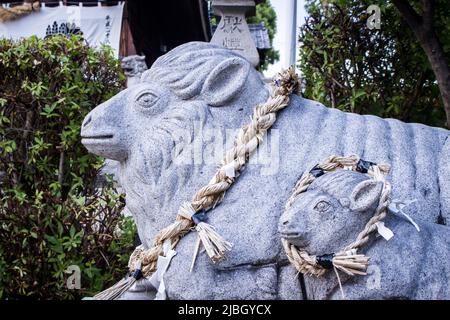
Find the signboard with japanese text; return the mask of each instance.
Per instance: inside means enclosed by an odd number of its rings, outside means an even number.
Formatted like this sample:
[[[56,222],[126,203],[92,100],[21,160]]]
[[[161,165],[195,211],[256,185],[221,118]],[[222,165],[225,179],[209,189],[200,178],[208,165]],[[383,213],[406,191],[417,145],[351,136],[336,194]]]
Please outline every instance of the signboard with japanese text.
[[[61,34],[69,36],[72,34],[81,34],[90,46],[98,47],[104,44],[111,46],[117,58],[119,54],[120,34],[121,30],[123,7],[124,3],[122,2],[114,6],[99,6],[89,7],[80,5],[70,6],[61,5],[54,7],[46,7],[43,2],[40,10],[12,21],[0,23],[0,37],[17,39],[34,35],[43,38],[57,34]]]

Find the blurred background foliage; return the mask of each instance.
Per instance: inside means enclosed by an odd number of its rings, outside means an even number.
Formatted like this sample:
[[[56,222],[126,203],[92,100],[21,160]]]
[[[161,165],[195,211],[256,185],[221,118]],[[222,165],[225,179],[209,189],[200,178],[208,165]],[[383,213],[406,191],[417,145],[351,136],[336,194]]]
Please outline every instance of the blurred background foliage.
[[[97,174],[103,162],[99,157],[89,154],[81,144],[79,136],[80,126],[84,117],[92,108],[116,94],[124,87],[124,77],[117,61],[107,47],[99,51],[88,47],[81,38],[54,36],[43,40],[34,37],[16,42],[0,39],[0,298],[13,299],[26,297],[48,299],[77,298],[92,294],[111,284],[126,272],[128,255],[134,247],[135,227],[130,218],[123,217],[120,212],[124,204],[123,198],[114,188],[110,180],[100,187],[97,182]],[[81,270],[81,290],[67,290],[66,283],[69,275],[64,272],[71,265],[77,265]]]
[[[427,57],[413,33],[396,8],[391,2],[380,0],[334,0],[327,1],[307,0],[306,8],[308,15],[305,24],[301,27],[299,40],[301,44],[299,63],[303,79],[304,97],[322,102],[328,106],[347,111],[365,114],[372,114],[384,117],[392,117],[409,122],[419,122],[434,126],[446,127],[446,117],[438,86]],[[434,27],[446,53],[450,57],[450,7],[447,0],[439,0],[435,2]],[[369,5],[378,5],[381,10],[381,29],[371,29],[366,26],[369,15],[366,11]],[[420,13],[420,1],[409,1],[416,6]]]
[[[278,61],[280,59],[278,50],[274,49],[273,44],[273,40],[275,36],[276,32],[276,28],[277,20],[276,14],[269,0],[265,0],[260,3],[256,5],[256,15],[252,17],[247,18],[247,23],[259,23],[263,22],[268,31],[269,40],[272,48],[267,50],[264,55],[263,60],[258,68],[260,72],[267,70],[268,66]]]

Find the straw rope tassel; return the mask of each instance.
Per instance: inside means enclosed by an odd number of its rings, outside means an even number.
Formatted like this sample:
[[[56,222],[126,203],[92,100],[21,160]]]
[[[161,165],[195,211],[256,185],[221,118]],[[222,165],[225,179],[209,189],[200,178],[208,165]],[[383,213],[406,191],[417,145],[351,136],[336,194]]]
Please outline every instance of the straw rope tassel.
[[[366,275],[366,270],[368,265],[369,259],[368,257],[362,254],[336,254],[333,258],[332,263],[335,268],[342,271],[347,274],[351,276],[358,275]]]
[[[206,218],[206,212],[196,212],[192,205],[186,201],[179,207],[178,216],[182,218],[191,220],[195,225],[195,229],[198,234],[198,239],[195,246],[193,259],[190,270],[192,271],[198,251],[200,245],[199,241],[201,242],[211,260],[215,263],[221,260],[225,255],[226,251],[231,250],[232,244],[224,239],[224,238],[217,233],[214,227],[204,221]]]
[[[125,277],[111,287],[99,293],[93,297],[96,300],[114,300],[118,298],[124,293],[130,289],[135,283],[136,279],[132,277]]]
[[[113,300],[118,298],[124,293],[130,289],[136,282],[138,280],[142,277],[141,265],[139,264],[134,272],[130,275],[122,279],[111,287],[101,292],[93,297],[94,299],[99,300]]]
[[[226,251],[230,251],[232,247],[232,244],[219,235],[212,226],[204,222],[200,222],[196,227],[197,232],[200,239],[208,255],[212,260],[215,263],[221,260],[224,256]]]

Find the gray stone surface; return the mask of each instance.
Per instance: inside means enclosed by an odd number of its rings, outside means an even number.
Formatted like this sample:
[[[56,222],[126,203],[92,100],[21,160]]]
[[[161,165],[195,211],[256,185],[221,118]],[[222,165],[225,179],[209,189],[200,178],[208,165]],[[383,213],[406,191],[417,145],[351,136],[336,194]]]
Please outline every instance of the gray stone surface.
[[[223,236],[235,245],[226,259],[215,265],[211,264],[202,252],[196,265],[198,271],[188,274],[195,238],[194,233],[181,240],[177,248],[179,254],[174,258],[166,276],[166,284],[169,298],[207,297],[212,298],[230,297],[208,282],[218,275],[232,274],[243,296],[247,296],[247,288],[255,288],[252,278],[255,274],[253,267],[264,268],[276,264],[274,270],[279,273],[279,265],[285,265],[277,225],[285,203],[295,183],[302,173],[332,154],[348,155],[354,153],[367,160],[392,164],[392,170],[389,177],[393,185],[393,198],[400,200],[417,199],[417,210],[411,213],[412,218],[434,224],[440,216],[448,218],[450,211],[449,131],[418,124],[407,124],[396,120],[345,113],[293,95],[290,105],[280,113],[274,126],[237,181],[227,193],[222,203],[209,213],[209,221]],[[225,141],[229,146],[238,129],[247,123],[255,105],[266,100],[269,93],[258,72],[242,57],[222,47],[206,43],[194,42],[176,48],[160,58],[143,75],[140,83],[123,91],[90,112],[84,121],[81,132],[82,142],[90,152],[119,162],[119,180],[126,193],[126,208],[135,218],[141,240],[146,247],[150,246],[156,233],[175,219],[178,208],[183,201],[189,201],[194,193],[211,179],[223,154]],[[281,277],[264,275],[261,281],[275,289]],[[191,280],[196,278],[203,288],[194,292],[190,289]],[[262,289],[260,294],[265,295],[267,289]]]
[[[371,257],[367,276],[349,277],[342,273],[340,274],[346,299],[450,299],[450,284],[448,280],[450,269],[450,229],[445,226],[418,220],[416,222],[420,228],[420,233],[405,217],[390,214],[384,223],[394,232],[394,237],[387,241],[380,237],[376,238],[360,251]],[[381,182],[375,182],[365,175],[350,171],[337,171],[339,172],[325,174],[314,181],[305,193],[301,194],[290,209],[281,216],[279,228],[282,236],[290,242],[306,249],[309,253],[318,255],[338,252],[354,240],[374,213],[381,190]],[[305,275],[305,284],[309,299],[342,299],[336,276],[333,271],[329,271],[323,279]]]
[[[299,275],[298,271],[291,265],[282,266],[279,270],[278,277],[278,299],[283,300],[301,300],[304,298],[302,294],[301,289]]]

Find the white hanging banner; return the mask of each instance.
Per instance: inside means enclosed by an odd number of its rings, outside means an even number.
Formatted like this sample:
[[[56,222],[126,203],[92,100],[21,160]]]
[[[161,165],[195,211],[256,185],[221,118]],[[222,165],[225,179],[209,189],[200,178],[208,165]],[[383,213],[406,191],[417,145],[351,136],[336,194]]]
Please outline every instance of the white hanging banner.
[[[0,37],[16,39],[35,35],[41,38],[55,34],[64,34],[68,35],[76,33],[81,33],[89,45],[93,47],[98,47],[104,44],[111,46],[117,58],[119,54],[120,35],[122,22],[122,16],[124,3],[121,2],[114,6],[97,6],[89,7],[80,5],[76,6],[65,6],[60,1],[60,5],[55,7],[46,7],[44,2],[39,11],[30,14],[11,21],[0,23]]]

